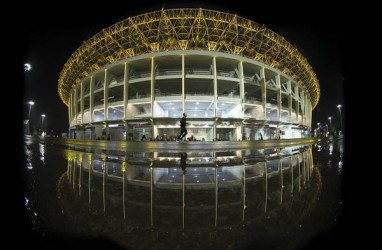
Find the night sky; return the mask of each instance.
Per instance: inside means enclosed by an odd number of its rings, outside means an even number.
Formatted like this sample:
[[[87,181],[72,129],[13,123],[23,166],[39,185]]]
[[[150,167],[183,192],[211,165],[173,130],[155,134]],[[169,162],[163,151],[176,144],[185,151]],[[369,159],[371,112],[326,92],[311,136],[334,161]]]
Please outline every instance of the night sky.
[[[45,113],[44,127],[57,132],[68,132],[68,113],[67,108],[62,102],[57,92],[58,77],[63,66],[70,56],[83,42],[97,33],[102,29],[131,16],[163,8],[190,7],[200,7],[223,11],[241,16],[261,24],[281,35],[301,52],[312,66],[318,77],[321,89],[321,97],[318,105],[313,111],[313,126],[318,122],[328,123],[328,117],[333,116],[332,127],[339,123],[339,115],[337,104],[344,104],[343,88],[345,83],[345,79],[342,68],[341,47],[343,31],[340,19],[336,17],[338,10],[334,8],[327,9],[324,5],[314,6],[314,13],[311,6],[302,7],[305,11],[297,11],[296,6],[285,5],[272,6],[255,2],[257,9],[245,7],[240,0],[229,3],[204,3],[181,1],[150,1],[142,0],[126,7],[109,6],[104,8],[96,7],[63,6],[58,7],[44,6],[44,11],[36,12],[27,12],[23,15],[28,25],[21,27],[24,31],[21,35],[22,46],[16,62],[22,64],[29,62],[32,66],[32,70],[23,75],[24,90],[23,103],[23,119],[27,118],[29,108],[28,101],[32,100],[36,102],[32,109],[31,120],[35,127],[39,128],[41,124],[41,114]]]

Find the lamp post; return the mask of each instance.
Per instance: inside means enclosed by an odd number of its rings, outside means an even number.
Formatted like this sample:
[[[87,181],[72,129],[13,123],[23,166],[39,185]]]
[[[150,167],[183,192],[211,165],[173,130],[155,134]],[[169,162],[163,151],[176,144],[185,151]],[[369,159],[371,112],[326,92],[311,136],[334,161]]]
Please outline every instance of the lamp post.
[[[328,117],[330,123],[329,124],[329,132],[331,128],[331,121],[332,117]]]
[[[28,116],[28,123],[30,119],[30,117],[32,107],[34,104],[34,102],[33,101],[29,101],[28,103],[30,106]]]
[[[47,116],[44,114],[41,115],[42,119],[42,126],[41,124],[42,131],[43,133],[43,128],[44,118]]]
[[[320,122],[317,122],[317,127],[316,136],[318,137],[320,133]]]
[[[338,110],[339,108],[340,118],[340,124],[341,126],[340,125],[342,131],[342,115],[341,111],[342,105],[340,104],[338,105],[337,106]]]

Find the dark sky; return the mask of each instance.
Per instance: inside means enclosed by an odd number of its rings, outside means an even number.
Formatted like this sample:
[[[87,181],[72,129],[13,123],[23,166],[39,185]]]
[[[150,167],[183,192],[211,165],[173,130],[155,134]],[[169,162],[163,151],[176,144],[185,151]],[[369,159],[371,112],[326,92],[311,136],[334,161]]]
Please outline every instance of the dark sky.
[[[27,102],[33,99],[36,104],[32,107],[31,121],[39,128],[41,124],[41,114],[45,113],[44,127],[59,132],[67,132],[68,126],[68,112],[66,107],[62,102],[57,92],[57,83],[59,74],[64,64],[70,56],[81,44],[102,29],[107,27],[130,16],[163,8],[190,7],[197,7],[208,8],[223,11],[244,17],[261,24],[281,35],[301,52],[307,59],[316,73],[320,82],[321,90],[321,97],[318,105],[313,112],[313,124],[328,122],[328,116],[333,116],[332,125],[338,124],[338,113],[337,104],[344,104],[343,89],[345,82],[342,69],[343,63],[341,56],[341,45],[343,38],[342,21],[337,16],[340,10],[322,5],[312,6],[299,6],[300,10],[295,6],[288,4],[281,5],[273,3],[253,3],[256,7],[249,7],[241,1],[232,1],[228,3],[214,3],[179,1],[152,1],[143,0],[124,6],[119,6],[116,2],[109,6],[85,7],[70,5],[56,7],[50,6],[43,6],[40,11],[27,11],[29,6],[25,6],[24,23],[29,24],[21,26],[21,44],[17,62],[21,64],[28,62],[32,64],[32,70],[24,75],[23,119],[27,117],[29,106]],[[39,9],[38,5],[33,7]]]

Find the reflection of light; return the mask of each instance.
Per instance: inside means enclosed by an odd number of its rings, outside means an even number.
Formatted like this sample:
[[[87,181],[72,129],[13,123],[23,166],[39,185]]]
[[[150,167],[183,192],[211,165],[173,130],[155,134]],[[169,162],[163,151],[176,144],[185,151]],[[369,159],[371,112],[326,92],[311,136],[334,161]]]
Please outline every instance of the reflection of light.
[[[40,159],[44,164],[45,162],[45,148],[44,144],[40,143],[39,145]]]
[[[342,172],[343,163],[342,159],[342,155],[341,153],[340,158],[338,165],[338,174],[340,175]]]
[[[25,147],[25,155],[27,156],[26,161],[27,159],[27,169],[31,170],[32,168],[33,170],[32,159],[32,154],[31,150],[27,147]]]
[[[333,151],[333,144],[329,144],[329,155],[332,155]]]
[[[342,163],[340,160],[338,168],[338,175],[341,175],[342,173]]]

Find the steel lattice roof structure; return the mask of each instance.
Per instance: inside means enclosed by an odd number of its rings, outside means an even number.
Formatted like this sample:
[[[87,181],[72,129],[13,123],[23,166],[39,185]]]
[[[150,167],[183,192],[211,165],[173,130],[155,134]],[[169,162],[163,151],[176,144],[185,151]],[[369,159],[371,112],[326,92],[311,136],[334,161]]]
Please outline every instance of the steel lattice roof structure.
[[[127,58],[148,53],[175,50],[202,50],[223,52],[246,57],[262,62],[281,71],[290,76],[303,88],[310,94],[313,109],[317,105],[320,97],[320,89],[317,77],[311,66],[298,50],[283,38],[264,26],[247,19],[231,14],[216,11],[201,9],[163,9],[158,11],[148,13],[128,18],[101,31],[85,42],[74,52],[64,66],[60,74],[58,82],[58,92],[63,102],[68,105],[70,89],[91,73],[111,63]]]

